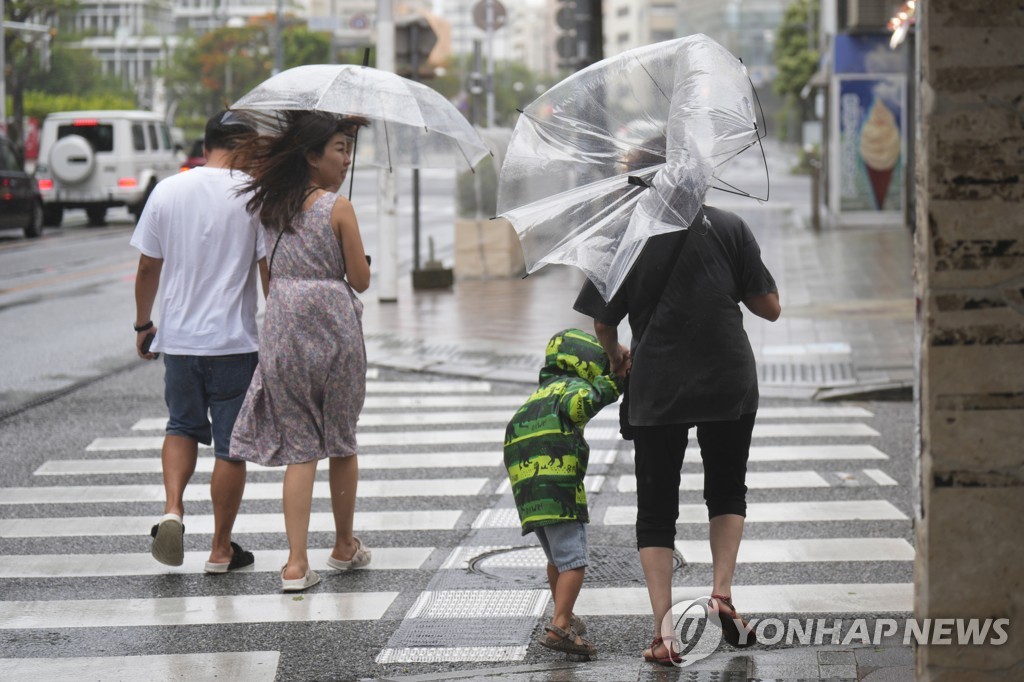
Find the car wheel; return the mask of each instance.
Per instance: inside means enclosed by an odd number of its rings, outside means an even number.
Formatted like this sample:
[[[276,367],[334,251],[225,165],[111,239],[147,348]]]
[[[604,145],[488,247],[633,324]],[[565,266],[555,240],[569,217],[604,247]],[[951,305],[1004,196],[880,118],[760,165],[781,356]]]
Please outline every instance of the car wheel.
[[[42,235],[44,219],[42,204],[38,201],[33,203],[33,207],[29,217],[29,221],[24,228],[24,234],[26,238],[37,238]]]
[[[131,211],[134,216],[136,224],[139,221],[146,205],[153,190],[154,185],[152,182],[148,187],[146,192],[142,200],[131,208]]]
[[[63,216],[63,206],[44,206],[43,211],[43,224],[46,226],[58,227],[61,225]]]
[[[90,207],[86,208],[89,226],[102,226],[106,224],[105,219],[107,208],[102,206],[98,207]]]

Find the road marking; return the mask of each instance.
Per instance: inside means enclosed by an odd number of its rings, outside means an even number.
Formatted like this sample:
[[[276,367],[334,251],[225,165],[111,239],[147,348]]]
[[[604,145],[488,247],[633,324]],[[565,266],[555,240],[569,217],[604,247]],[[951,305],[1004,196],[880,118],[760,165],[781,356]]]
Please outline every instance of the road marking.
[[[526,401],[527,395],[471,396],[450,395],[446,396],[411,396],[367,397],[364,403],[364,410],[359,423],[363,426],[408,423],[461,423],[454,420],[508,422],[516,409]],[[759,409],[756,419],[869,418],[874,417],[873,413],[863,408],[842,406],[826,406],[822,407],[770,407]],[[485,408],[504,407],[510,410],[505,412],[488,411],[457,413],[443,412],[419,413],[430,417],[421,417],[416,414],[392,413],[388,415],[368,413],[366,409],[393,408]],[[141,418],[131,430],[165,430],[167,417]],[[596,415],[595,420],[618,421],[618,414],[615,409],[609,408]],[[401,421],[387,421],[387,417],[396,418]],[[451,421],[436,421],[444,418]]]
[[[406,619],[419,618],[437,619],[468,618],[532,617],[539,618],[543,613],[550,597],[549,590],[519,590],[457,590],[425,591],[421,593],[405,617]]]
[[[428,393],[432,394],[443,393],[489,393],[491,389],[491,383],[480,381],[465,382],[451,381],[421,382],[411,381],[368,381],[366,385],[366,394],[381,393],[385,394],[396,393]]]
[[[200,625],[325,621],[380,620],[399,592],[349,592],[343,593],[311,592],[298,599],[290,594],[137,599],[6,601],[0,615],[0,629],[44,629],[72,627],[130,627]]]
[[[882,486],[889,486],[898,485],[898,482],[880,469],[864,469],[863,472],[870,478]]]
[[[0,519],[0,537],[64,537],[149,535],[151,527],[159,517],[146,518],[134,516],[99,516],[88,517]],[[355,512],[354,528],[358,531],[452,530],[462,514],[462,510],[409,510],[403,511]],[[241,514],[233,527],[234,534],[265,533],[284,533],[284,519],[281,513]],[[188,534],[213,534],[213,515],[208,515],[185,516],[184,525]],[[334,519],[332,513],[311,513],[309,532],[335,532]]]
[[[134,260],[92,269],[72,272],[0,290],[0,295],[4,295],[63,283],[88,277],[129,269],[133,270],[137,267],[138,261]]]
[[[503,455],[500,449],[488,452],[461,452],[382,454],[359,454],[359,470],[379,470],[413,468],[494,467],[503,465]],[[52,460],[43,463],[33,474],[38,476],[59,475],[85,475],[162,473],[162,465],[159,457],[136,458]],[[199,457],[195,472],[204,473],[212,472],[215,460],[211,457]],[[285,467],[267,467],[247,462],[248,470],[284,475]],[[361,480],[359,493],[362,494],[362,486],[369,481]],[[597,462],[592,455],[592,464]]]
[[[44,577],[49,578],[181,574],[202,574],[210,552],[186,552],[183,565],[179,567],[170,567],[156,562],[150,553],[116,554],[0,555],[0,578]],[[435,548],[431,547],[373,547],[372,562],[367,570],[419,570]],[[281,566],[287,563],[288,550],[262,550],[248,547],[255,555],[254,571],[279,573]],[[332,549],[309,549],[310,564],[318,571],[334,571],[325,565]]]
[[[497,661],[519,661],[525,658],[528,646],[509,646],[479,647],[428,647],[384,648],[374,661],[378,664],[408,663],[488,662]]]
[[[253,651],[247,652],[130,656],[55,658],[14,658],[0,659],[0,678],[11,680],[71,680],[100,679],[106,682],[136,682],[140,680],[245,680],[249,682],[272,682],[276,679],[280,653],[276,651]]]
[[[50,486],[11,488],[0,488],[0,504],[59,504],[137,502],[164,502],[166,493],[163,485],[102,485],[98,486]],[[479,496],[489,479],[485,478],[460,478],[454,479],[360,480],[358,489],[359,497]],[[282,498],[282,483],[246,483],[244,497],[248,500],[277,500]],[[204,501],[209,499],[209,491],[206,486],[195,485],[185,489],[184,501]],[[313,498],[330,499],[329,481],[316,481],[313,488]]]
[[[825,584],[732,586],[733,601],[744,617],[765,613],[774,618],[784,614],[809,613],[835,614],[840,613],[861,613],[876,616],[881,613],[908,613],[912,611],[914,585],[910,583],[857,584]],[[573,611],[580,616],[650,615],[650,601],[646,588],[583,588]],[[691,600],[708,596],[709,587],[673,586],[673,600]]]
[[[743,564],[754,563],[837,562],[884,561],[914,561],[915,550],[905,539],[891,538],[814,538],[790,540],[756,540],[744,539],[740,546],[738,561]],[[710,544],[704,541],[676,541],[676,547],[687,563],[712,564]]]
[[[813,471],[759,472],[748,472],[746,474],[746,485],[750,489],[804,488],[830,487],[829,483],[820,475]],[[680,490],[703,490],[704,484],[704,473],[699,474],[681,474]],[[617,488],[619,492],[636,492],[637,488],[635,476],[619,476]]]
[[[787,523],[822,521],[905,520],[909,518],[886,500],[865,500],[859,501],[752,503],[747,505],[746,523],[774,522]],[[603,521],[604,525],[633,525],[636,521],[636,506],[611,506],[607,508]],[[704,504],[680,505],[680,515],[678,523],[707,523],[707,510]]]

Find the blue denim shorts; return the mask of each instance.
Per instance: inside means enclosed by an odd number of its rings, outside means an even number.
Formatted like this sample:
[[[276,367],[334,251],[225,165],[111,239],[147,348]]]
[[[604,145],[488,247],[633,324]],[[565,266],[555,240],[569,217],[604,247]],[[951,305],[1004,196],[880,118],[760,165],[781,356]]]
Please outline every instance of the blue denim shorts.
[[[555,566],[560,573],[577,568],[588,566],[586,525],[578,521],[568,521],[536,528],[534,532],[541,544],[549,563]]]
[[[188,437],[206,445],[214,443],[214,453],[217,458],[228,459],[231,433],[258,362],[258,353],[251,353],[217,356],[164,355],[165,373],[165,399],[169,414],[166,434]]]

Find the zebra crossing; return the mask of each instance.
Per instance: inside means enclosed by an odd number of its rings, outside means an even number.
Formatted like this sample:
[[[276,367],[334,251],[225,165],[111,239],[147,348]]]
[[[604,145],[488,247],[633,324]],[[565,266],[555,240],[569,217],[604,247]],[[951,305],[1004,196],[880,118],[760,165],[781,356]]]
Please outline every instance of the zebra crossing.
[[[120,430],[87,434],[75,456],[42,460],[19,485],[0,488],[0,541],[22,543],[23,551],[0,554],[0,586],[27,581],[76,586],[73,598],[18,598],[15,589],[3,590],[0,633],[62,632],[109,628],[177,632],[184,628],[242,628],[271,624],[322,624],[345,630],[378,623],[383,635],[361,663],[364,677],[393,664],[524,661],[530,654],[531,637],[551,606],[544,582],[500,578],[518,572],[542,577],[546,561],[533,536],[522,537],[502,463],[503,425],[526,396],[527,388],[469,380],[427,379],[372,371],[360,426],[361,476],[355,527],[374,552],[373,564],[359,576],[335,575],[299,599],[267,589],[254,593],[253,580],[272,586],[287,554],[280,500],[282,470],[253,466],[234,534],[257,555],[253,575],[235,574],[227,581],[203,583],[204,551],[187,551],[183,566],[172,568],[156,563],[148,553],[148,532],[164,495],[159,454],[165,422],[155,401],[149,414],[125,415]],[[909,484],[897,479],[870,410],[854,405],[768,405],[759,410],[749,468],[748,530],[741,548],[734,598],[744,613],[776,615],[811,613],[874,615],[912,610],[910,518],[883,493]],[[57,679],[70,673],[107,679],[170,678],[177,675],[200,679],[214,671],[223,679],[272,680],[291,654],[287,649],[250,648],[241,637],[234,652],[220,647],[182,653],[126,654],[111,648],[96,656],[18,657],[14,650],[0,655],[0,679]],[[591,548],[628,555],[636,509],[631,447],[617,438],[617,410],[608,407],[586,429],[592,449],[587,484],[591,507]],[[710,561],[699,459],[692,442],[682,476],[678,550],[684,567],[676,580],[675,597],[705,594]],[[633,549],[633,572],[585,583],[575,612],[593,619],[644,618],[650,607]],[[186,515],[187,548],[203,550],[213,529],[207,487],[194,481],[185,499],[201,511]],[[139,596],[147,583],[123,595],[117,581],[163,581],[171,577],[192,580],[183,594],[169,594],[156,582],[151,596]],[[322,504],[311,513],[310,533],[333,534],[334,518]],[[757,571],[742,567],[791,567],[795,581],[759,580]],[[881,567],[882,581],[859,580],[859,567]],[[329,551],[310,542],[312,565],[324,566]],[[208,475],[214,462],[208,450],[201,452],[196,472]],[[316,481],[313,505],[330,497],[326,480]]]

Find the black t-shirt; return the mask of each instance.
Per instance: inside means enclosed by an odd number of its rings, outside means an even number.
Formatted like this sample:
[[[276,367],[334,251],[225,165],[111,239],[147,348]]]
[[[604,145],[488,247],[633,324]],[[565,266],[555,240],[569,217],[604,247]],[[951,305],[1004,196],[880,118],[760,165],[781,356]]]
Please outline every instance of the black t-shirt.
[[[607,305],[591,282],[584,284],[573,309],[614,327],[628,316],[633,338],[630,384],[630,423],[640,426],[732,420],[757,410],[758,398],[756,367],[749,341],[742,326],[741,300],[778,291],[773,278],[761,260],[760,249],[748,226],[736,214],[706,206],[695,218],[675,263],[670,262],[682,231],[650,237],[632,271],[614,298]],[[663,282],[665,287],[660,299],[656,297]],[[672,269],[666,282],[667,267]]]

